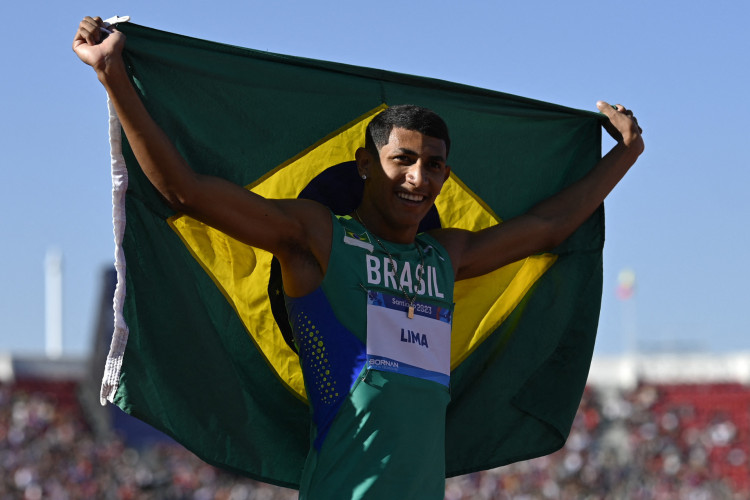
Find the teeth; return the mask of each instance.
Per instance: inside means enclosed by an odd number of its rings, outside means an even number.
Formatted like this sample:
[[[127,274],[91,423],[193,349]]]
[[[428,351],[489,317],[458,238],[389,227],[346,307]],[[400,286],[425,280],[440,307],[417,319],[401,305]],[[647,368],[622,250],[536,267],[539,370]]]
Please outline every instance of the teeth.
[[[411,201],[419,202],[423,200],[424,196],[420,195],[416,195],[402,192],[399,192],[398,195],[400,198]]]

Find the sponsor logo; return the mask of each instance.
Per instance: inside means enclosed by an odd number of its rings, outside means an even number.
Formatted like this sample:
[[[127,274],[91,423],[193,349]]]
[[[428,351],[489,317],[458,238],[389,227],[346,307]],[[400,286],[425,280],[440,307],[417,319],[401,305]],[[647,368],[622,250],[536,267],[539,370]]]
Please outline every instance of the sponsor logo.
[[[369,366],[374,367],[384,368],[399,369],[399,362],[385,359],[372,358],[368,360]]]

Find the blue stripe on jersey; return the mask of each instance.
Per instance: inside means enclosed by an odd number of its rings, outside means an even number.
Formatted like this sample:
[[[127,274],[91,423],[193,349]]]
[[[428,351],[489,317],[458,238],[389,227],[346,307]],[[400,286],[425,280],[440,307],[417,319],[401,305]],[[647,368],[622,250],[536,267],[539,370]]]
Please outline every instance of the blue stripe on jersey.
[[[313,292],[300,298],[285,297],[288,314],[298,351],[307,393],[313,412],[313,418],[317,431],[313,445],[319,451],[333,420],[366,362],[366,346],[338,321],[323,290],[320,287]]]

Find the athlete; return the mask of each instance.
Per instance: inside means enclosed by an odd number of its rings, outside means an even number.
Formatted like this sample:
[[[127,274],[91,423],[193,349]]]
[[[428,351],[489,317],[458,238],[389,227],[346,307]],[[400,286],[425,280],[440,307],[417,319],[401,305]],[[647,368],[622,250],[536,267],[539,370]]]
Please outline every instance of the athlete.
[[[101,18],[85,17],[74,36],[73,49],[83,62],[92,66],[111,99],[139,165],[170,206],[245,243],[274,253],[280,264],[287,306],[313,411],[313,441],[302,479],[300,498],[444,498],[444,421],[449,396],[447,386],[453,282],[487,273],[521,258],[555,248],[592,214],[644,151],[642,132],[631,111],[599,101],[596,106],[609,119],[605,127],[617,143],[585,177],[520,216],[479,232],[442,228],[418,235],[418,226],[433,205],[451,171],[448,161],[450,141],[445,123],[431,111],[413,106],[393,106],[375,117],[368,128],[365,147],[356,151],[357,170],[364,182],[363,200],[350,216],[334,217],[326,206],[305,199],[267,199],[220,178],[204,176],[193,171],[149,115],[130,82],[121,55],[126,36],[115,30],[105,38]],[[391,328],[400,335],[390,341],[381,333]],[[325,362],[315,355],[321,347],[329,350]],[[307,335],[310,327],[321,339],[312,342]]]

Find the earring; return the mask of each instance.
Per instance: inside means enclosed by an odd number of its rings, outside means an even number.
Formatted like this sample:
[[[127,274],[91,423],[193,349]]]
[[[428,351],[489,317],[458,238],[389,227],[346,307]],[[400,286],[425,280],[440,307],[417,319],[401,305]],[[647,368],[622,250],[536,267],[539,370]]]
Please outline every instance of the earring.
[[[366,180],[367,178],[366,174],[362,174],[361,176],[362,180]]]

